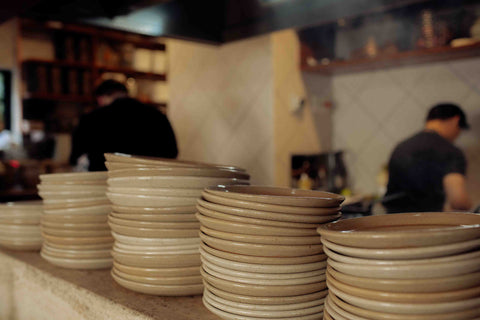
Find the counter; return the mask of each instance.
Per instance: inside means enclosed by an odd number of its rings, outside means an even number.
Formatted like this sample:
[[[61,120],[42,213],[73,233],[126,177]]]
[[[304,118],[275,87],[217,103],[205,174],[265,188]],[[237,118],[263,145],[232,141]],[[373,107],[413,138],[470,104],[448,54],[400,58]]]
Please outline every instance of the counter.
[[[60,268],[53,265],[42,259],[38,252],[17,252],[4,249],[0,249],[0,319],[11,319],[62,320],[69,319],[82,320],[93,319],[97,320],[117,319],[128,320],[132,319],[149,320],[219,320],[220,318],[209,312],[203,305],[200,296],[190,297],[163,297],[144,295],[130,291],[116,284],[110,275],[110,270],[75,270]]]

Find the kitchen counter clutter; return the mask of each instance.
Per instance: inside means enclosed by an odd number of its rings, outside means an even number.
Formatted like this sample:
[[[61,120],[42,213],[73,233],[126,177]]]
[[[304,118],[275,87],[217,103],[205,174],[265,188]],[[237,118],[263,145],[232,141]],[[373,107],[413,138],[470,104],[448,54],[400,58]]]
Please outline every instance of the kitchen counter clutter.
[[[203,305],[200,296],[174,297],[165,297],[140,294],[121,287],[112,278],[108,269],[102,270],[76,270],[63,268],[52,265],[41,257],[38,252],[21,252],[4,249],[0,249],[0,302],[0,319],[10,319],[63,320],[67,319],[84,320],[108,320],[112,319],[133,320],[220,320],[217,316],[208,311]]]

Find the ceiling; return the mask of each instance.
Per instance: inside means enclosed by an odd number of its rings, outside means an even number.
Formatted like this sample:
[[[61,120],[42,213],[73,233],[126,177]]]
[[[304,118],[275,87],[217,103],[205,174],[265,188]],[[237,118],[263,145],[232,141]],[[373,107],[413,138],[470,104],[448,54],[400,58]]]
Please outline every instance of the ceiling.
[[[20,15],[32,18],[79,22],[155,36],[164,36],[219,44],[270,32],[287,28],[297,28],[333,22],[340,18],[353,16],[425,1],[426,0],[210,0],[206,1],[190,0],[115,0],[113,6],[111,0],[18,0],[0,9],[0,23],[14,16]]]

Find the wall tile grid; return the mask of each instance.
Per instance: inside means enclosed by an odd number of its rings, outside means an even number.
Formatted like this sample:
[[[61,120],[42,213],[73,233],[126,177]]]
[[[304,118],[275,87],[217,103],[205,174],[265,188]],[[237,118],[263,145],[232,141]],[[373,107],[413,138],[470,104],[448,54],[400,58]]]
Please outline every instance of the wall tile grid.
[[[381,168],[387,164],[390,154],[397,143],[422,129],[426,115],[430,107],[437,103],[449,101],[461,105],[466,112],[472,129],[462,134],[456,144],[465,151],[468,162],[468,182],[475,204],[480,204],[480,142],[480,59],[475,58],[450,62],[429,64],[334,76],[332,80],[332,92],[334,99],[333,126],[333,148],[346,150],[346,160],[353,188],[356,192],[375,193],[379,190],[376,179]]]
[[[270,37],[263,36],[222,46],[211,46],[177,40],[168,40],[169,66],[169,91],[170,95],[169,116],[175,131],[180,152],[179,158],[215,163],[235,165],[246,168],[252,177],[252,184],[273,184],[274,178],[273,157],[274,153],[273,136],[273,85]]]

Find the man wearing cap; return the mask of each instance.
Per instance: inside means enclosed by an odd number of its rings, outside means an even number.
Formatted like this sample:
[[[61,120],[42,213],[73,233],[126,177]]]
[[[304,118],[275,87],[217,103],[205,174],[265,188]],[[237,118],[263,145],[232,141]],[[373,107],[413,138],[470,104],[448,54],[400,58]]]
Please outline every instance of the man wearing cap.
[[[383,203],[389,213],[406,212],[418,212],[452,210],[469,210],[472,204],[466,188],[466,160],[462,151],[452,144],[463,129],[468,129],[465,113],[456,104],[444,103],[435,106],[428,112],[424,130],[402,142],[394,149],[389,162],[389,180],[387,190]]]

